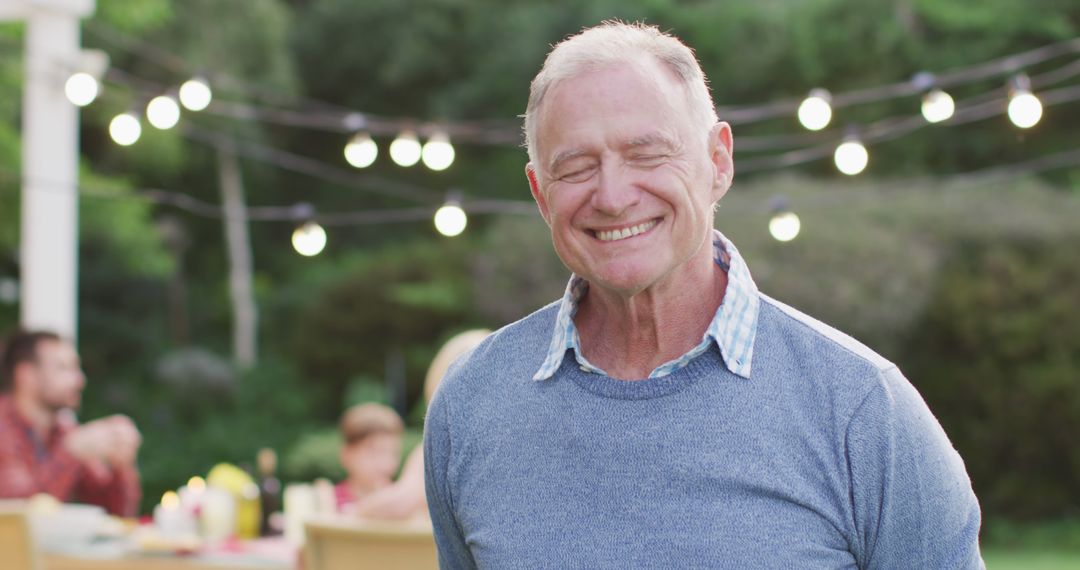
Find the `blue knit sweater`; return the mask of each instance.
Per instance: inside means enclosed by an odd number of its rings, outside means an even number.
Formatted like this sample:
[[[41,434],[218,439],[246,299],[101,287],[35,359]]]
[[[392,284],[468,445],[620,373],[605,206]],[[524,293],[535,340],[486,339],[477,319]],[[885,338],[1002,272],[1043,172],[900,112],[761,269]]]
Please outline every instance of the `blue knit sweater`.
[[[961,460],[920,396],[895,366],[852,339],[763,295],[751,377],[743,379],[726,370],[716,347],[667,377],[627,382],[580,371],[573,358],[565,358],[555,377],[542,383],[532,380],[551,338],[555,304],[497,332],[453,367],[430,405],[425,436],[427,492],[442,568],[639,568],[828,569],[839,568],[922,569],[983,568],[978,548],[979,508]]]

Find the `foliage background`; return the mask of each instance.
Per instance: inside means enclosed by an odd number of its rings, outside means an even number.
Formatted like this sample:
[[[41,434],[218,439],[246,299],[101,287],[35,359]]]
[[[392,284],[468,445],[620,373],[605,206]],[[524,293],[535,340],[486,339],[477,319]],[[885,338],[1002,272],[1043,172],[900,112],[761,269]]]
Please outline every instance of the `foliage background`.
[[[310,260],[291,254],[288,223],[251,223],[261,359],[251,370],[237,370],[229,358],[230,312],[221,221],[138,200],[150,188],[168,188],[214,204],[220,201],[214,150],[176,131],[147,131],[136,146],[121,149],[107,141],[107,119],[138,101],[143,94],[113,84],[82,116],[79,339],[90,382],[82,417],[130,413],[143,430],[144,511],[166,490],[222,460],[250,464],[262,445],[280,450],[286,479],[333,475],[334,421],[348,403],[375,398],[393,404],[418,429],[424,412],[420,389],[427,364],[442,341],[466,327],[503,325],[558,297],[567,279],[538,216],[473,216],[464,237],[438,238],[426,222],[333,227],[325,253]],[[1075,103],[1048,107],[1041,125],[1023,134],[997,119],[930,129],[872,147],[871,169],[857,180],[841,180],[826,160],[779,172],[741,173],[718,213],[717,225],[737,242],[762,290],[850,333],[897,362],[926,398],[963,456],[989,520],[1075,518],[1080,507],[1080,451],[1070,442],[1080,424],[1080,282],[1074,254],[1080,244],[1080,172],[1075,165],[1028,178],[974,179],[956,175],[1072,149],[1080,122]],[[378,115],[434,120],[470,120],[514,126],[548,45],[602,18],[645,19],[677,34],[696,49],[719,104],[734,105],[798,98],[815,85],[842,91],[904,80],[920,70],[944,71],[1079,36],[1080,6],[1067,0],[844,0],[695,2],[678,0],[510,2],[487,0],[348,1],[98,0],[96,14],[84,27],[84,44],[106,50],[114,67],[149,81],[175,85],[197,70],[214,72],[216,99],[279,106],[310,106],[312,100]],[[458,144],[458,162],[444,173],[398,168],[382,158],[347,185],[297,174],[263,161],[242,161],[247,200],[251,206],[312,202],[323,213],[413,206],[407,199],[369,192],[393,182],[425,189],[432,207],[453,187],[470,199],[528,199],[521,148]],[[19,127],[22,28],[0,24],[0,277],[18,275]],[[204,114],[183,119],[201,129],[309,156],[344,169],[341,136]],[[784,195],[803,220],[803,232],[794,243],[776,244],[764,231],[775,195]],[[842,120],[862,122],[914,112],[911,98],[845,109]],[[739,136],[792,133],[797,127],[790,118],[736,127],[736,164],[758,154],[738,149]],[[952,93],[960,100],[1001,86],[989,80]],[[18,305],[0,303],[0,326],[16,325]]]

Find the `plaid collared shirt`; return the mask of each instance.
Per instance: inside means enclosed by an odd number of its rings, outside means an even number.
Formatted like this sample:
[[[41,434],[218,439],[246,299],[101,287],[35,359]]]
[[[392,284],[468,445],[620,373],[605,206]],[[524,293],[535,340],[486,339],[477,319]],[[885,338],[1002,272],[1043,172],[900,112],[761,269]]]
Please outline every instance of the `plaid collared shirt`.
[[[649,378],[663,377],[683,367],[708,349],[711,342],[716,342],[726,366],[732,373],[744,378],[750,378],[753,347],[757,329],[757,319],[760,301],[757,288],[744,261],[733,244],[717,230],[714,230],[714,260],[727,274],[728,280],[722,303],[718,308],[700,343],[682,356],[659,366],[649,374]],[[579,333],[573,319],[581,300],[588,290],[588,283],[577,275],[572,275],[560,304],[547,356],[533,380],[544,380],[552,377],[561,364],[567,349],[572,349],[579,366],[587,372],[607,375],[604,371],[588,362],[582,353]]]
[[[10,396],[0,396],[0,498],[26,498],[38,493],[47,493],[62,501],[73,501],[98,505],[117,516],[135,516],[141,495],[140,481],[137,471],[118,471],[102,465],[95,469],[83,464],[64,448],[63,438],[74,428],[76,424],[62,424],[54,427],[44,442],[19,412]]]

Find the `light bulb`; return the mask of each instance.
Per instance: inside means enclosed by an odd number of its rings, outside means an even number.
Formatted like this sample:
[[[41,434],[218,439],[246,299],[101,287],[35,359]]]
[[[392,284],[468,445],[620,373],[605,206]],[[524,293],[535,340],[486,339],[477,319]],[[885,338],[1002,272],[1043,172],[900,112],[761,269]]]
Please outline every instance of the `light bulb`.
[[[953,98],[943,90],[935,88],[925,94],[922,100],[921,110],[922,114],[927,121],[931,123],[936,123],[944,121],[952,117],[955,110],[955,104]]]
[[[435,132],[423,146],[422,153],[422,159],[424,164],[432,170],[439,171],[447,169],[453,162],[455,158],[455,151],[447,135],[441,132]]]
[[[443,235],[449,237],[457,236],[463,232],[467,225],[467,216],[463,209],[455,203],[449,202],[437,210],[434,217],[434,224],[438,232]]]
[[[70,102],[78,106],[83,107],[93,102],[96,98],[99,92],[99,85],[96,79],[90,74],[83,72],[78,72],[69,77],[65,84],[65,95]]]
[[[132,113],[123,113],[113,118],[109,126],[109,132],[112,139],[118,144],[125,146],[133,145],[141,135],[141,126],[138,119]]]
[[[1025,90],[1017,90],[1011,95],[1007,111],[1010,121],[1018,127],[1026,129],[1032,127],[1039,122],[1042,116],[1043,112],[1041,101],[1029,91]]]
[[[378,149],[376,144],[368,134],[364,133],[356,133],[345,146],[344,153],[347,162],[354,167],[359,168],[364,168],[370,166],[375,160],[378,154]]]
[[[182,84],[179,91],[180,102],[186,108],[192,111],[200,111],[205,109],[210,103],[212,99],[212,92],[206,81],[201,78],[196,77],[189,80]]]
[[[838,146],[834,154],[834,161],[838,169],[843,173],[850,176],[861,173],[866,167],[868,163],[868,152],[864,145],[857,140],[850,140]]]
[[[402,131],[398,136],[391,144],[389,148],[389,152],[392,160],[401,167],[409,167],[414,165],[420,160],[422,152],[421,146],[415,134],[411,131]]]
[[[826,127],[831,120],[832,115],[832,111],[830,103],[831,96],[828,91],[821,89],[815,89],[810,92],[807,98],[803,100],[798,109],[798,118],[801,125],[808,130],[817,131]]]
[[[302,255],[309,257],[319,254],[324,248],[327,242],[327,235],[324,229],[320,225],[313,221],[309,221],[294,230],[291,241],[295,250]]]
[[[165,130],[174,127],[178,122],[180,118],[180,108],[175,99],[170,96],[162,95],[154,98],[148,103],[146,110],[147,118],[151,125],[158,129]]]
[[[801,223],[799,218],[795,213],[788,211],[779,212],[772,217],[769,223],[769,231],[773,238],[782,242],[787,242],[792,240],[799,234],[801,227]]]

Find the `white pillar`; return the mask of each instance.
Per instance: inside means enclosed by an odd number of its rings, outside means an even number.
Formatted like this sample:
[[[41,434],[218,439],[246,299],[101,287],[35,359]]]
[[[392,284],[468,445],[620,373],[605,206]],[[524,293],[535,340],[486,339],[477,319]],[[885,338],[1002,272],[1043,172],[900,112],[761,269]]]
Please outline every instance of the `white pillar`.
[[[53,330],[74,340],[77,331],[78,143],[78,110],[64,96],[64,84],[79,56],[80,50],[79,18],[93,13],[94,0],[30,0],[23,3],[26,8],[25,55],[25,85],[23,98],[21,240],[20,262],[21,322],[25,328]]]

